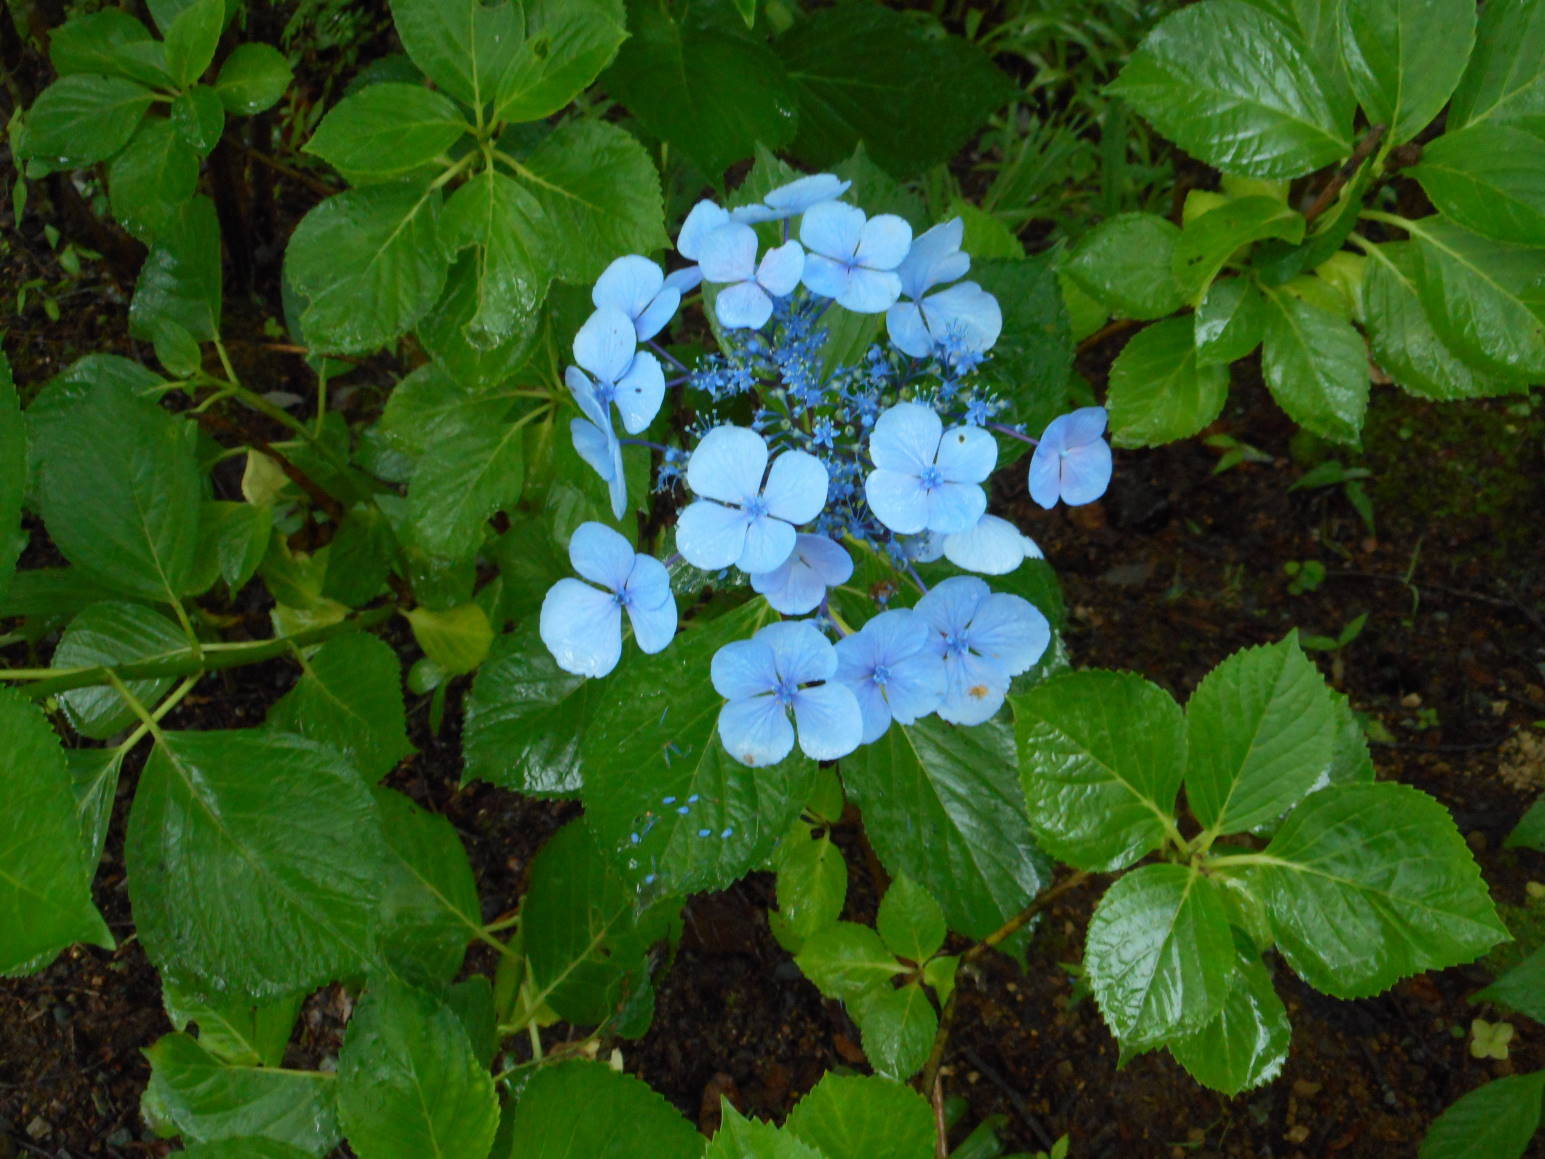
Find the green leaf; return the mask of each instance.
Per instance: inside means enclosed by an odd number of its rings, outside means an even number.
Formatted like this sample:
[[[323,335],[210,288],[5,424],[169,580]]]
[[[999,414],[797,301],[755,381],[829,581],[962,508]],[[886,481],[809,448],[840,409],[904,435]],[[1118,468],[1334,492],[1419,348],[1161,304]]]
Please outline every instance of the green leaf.
[[[1241,277],[1214,281],[1199,304],[1193,317],[1193,332],[1198,366],[1230,363],[1247,357],[1262,341],[1265,328],[1265,304],[1261,292],[1249,279]]]
[[[1423,148],[1421,162],[1407,173],[1418,180],[1438,211],[1460,226],[1485,237],[1527,246],[1545,246],[1545,135],[1520,126],[1485,121],[1466,129],[1444,134]]]
[[[548,311],[539,308],[531,318],[513,316],[506,320],[516,327],[509,337],[486,347],[487,331],[472,329],[483,306],[480,253],[464,252],[450,267],[445,293],[438,304],[416,325],[415,336],[434,360],[434,364],[456,380],[470,387],[486,388],[510,380],[531,355],[533,343],[548,325]],[[490,321],[485,313],[479,325]]]
[[[180,87],[186,87],[198,79],[210,65],[225,22],[225,0],[192,0],[173,19],[165,34],[165,48],[168,71]]]
[[[1162,318],[1180,308],[1184,299],[1174,274],[1175,248],[1182,234],[1173,224],[1156,214],[1128,213],[1112,217],[1088,232],[1073,249],[1061,271],[1081,289],[1122,316],[1140,320]]]
[[[174,127],[201,157],[209,154],[218,142],[224,129],[225,111],[218,94],[211,88],[200,85],[189,89],[174,99],[171,106],[170,118]]]
[[[1459,83],[1476,38],[1476,6],[1468,0],[1345,0],[1340,23],[1341,50],[1354,92],[1370,123],[1390,126],[1390,140],[1398,144],[1411,139],[1433,121]]]
[[[1067,314],[1051,254],[1021,261],[1001,260],[973,261],[971,278],[998,299],[1004,316],[1004,331],[981,372],[987,382],[995,384],[1011,402],[1012,413],[1001,420],[1023,422],[1029,430],[1040,431],[1066,408],[1067,385],[1072,375],[1074,348]]]
[[[595,712],[580,744],[586,820],[604,854],[614,861],[631,883],[672,895],[726,887],[763,859],[794,822],[809,792],[816,765],[797,751],[778,764],[749,769],[726,754],[716,729],[723,702],[707,678],[710,658],[726,642],[751,636],[764,614],[757,600],[716,618],[686,626],[667,650],[647,656],[630,647],[598,696]]]
[[[591,1159],[603,1155],[608,1159],[700,1159],[704,1145],[702,1137],[665,1099],[639,1080],[615,1071],[602,1062],[571,1061],[541,1068],[533,1075],[516,1106],[509,1159]]]
[[[650,945],[664,936],[681,909],[679,898],[642,910],[636,909],[637,895],[620,877],[611,872],[582,821],[569,822],[545,844],[531,864],[530,880],[522,900],[521,925],[533,993],[531,1007],[544,1003],[565,1020],[581,1026],[606,1022],[632,993],[649,986],[647,955]]]
[[[479,0],[393,0],[391,7],[397,32],[409,57],[438,87],[455,99],[479,109],[491,103],[520,59],[525,35],[525,21],[521,5],[509,2],[486,6]]]
[[[444,153],[470,129],[456,105],[448,97],[416,84],[376,83],[356,90],[328,111],[303,150],[335,167],[353,185],[388,181],[419,170],[429,170]]]
[[[370,960],[374,922],[388,856],[374,802],[360,774],[333,752],[299,737],[250,730],[165,733],[145,765],[129,818],[125,855],[137,930],[151,960],[166,975],[200,985],[212,994],[243,993],[258,1000],[307,989],[360,970]]]
[[[341,1140],[334,1103],[334,1078],[324,1073],[248,1066],[225,1066],[185,1033],[166,1034],[144,1052],[152,1068],[145,1100],[147,1118],[152,1107],[167,1128],[181,1133],[188,1142],[201,1143],[256,1137],[290,1145],[315,1158],[326,1154]]]
[[[471,554],[483,540],[487,519],[497,511],[513,506],[522,491],[524,468],[523,421],[500,420],[497,416],[509,410],[509,400],[496,397],[466,408],[465,417],[470,420],[482,413],[482,423],[469,422],[433,445],[420,460],[408,487],[409,515],[415,540],[427,552],[454,560]]]
[[[292,80],[292,70],[283,55],[273,46],[260,43],[244,43],[233,49],[222,64],[213,87],[227,112],[234,115],[252,115],[263,111],[275,104]]]
[[[122,385],[104,378],[96,383],[66,382],[38,399],[29,412],[31,451],[39,465],[38,505],[53,543],[89,578],[111,589],[154,601],[171,601],[192,588],[203,484],[195,465],[190,428],[154,403],[128,393]]]
[[[1440,400],[1487,397],[1517,391],[1518,384],[1483,373],[1462,360],[1441,338],[1430,321],[1419,296],[1420,257],[1413,243],[1389,243],[1369,249],[1370,260],[1362,289],[1363,312],[1371,351],[1378,363],[1399,386],[1418,397]]]
[[[1508,935],[1496,914],[1476,864],[1446,809],[1425,794],[1401,783],[1335,785],[1312,794],[1288,817],[1261,855],[1244,855],[1244,881],[1265,902],[1279,949],[1291,967],[1314,988],[1343,999],[1379,994],[1404,976],[1471,961]]]
[[[893,880],[880,903],[875,928],[893,954],[919,964],[923,963],[942,947],[946,933],[945,917],[936,900],[922,887],[904,875]]]
[[[579,119],[560,124],[527,158],[521,176],[543,210],[546,226],[542,240],[555,268],[565,280],[579,284],[593,281],[619,254],[651,252],[669,245],[664,229],[663,202],[659,177],[647,152],[639,142],[619,127],[595,120]]]
[[[368,633],[358,632],[327,641],[308,658],[301,658],[303,674],[295,686],[270,709],[266,723],[278,731],[297,734],[333,748],[348,757],[356,769],[369,781],[381,781],[413,747],[406,738],[400,664],[397,655],[386,643]]]
[[[259,1137],[241,1136],[217,1141],[186,1146],[178,1152],[190,1159],[304,1159],[310,1153],[287,1143]]]
[[[820,838],[812,838],[802,832],[807,826],[799,825],[781,846],[777,867],[776,888],[779,916],[800,942],[838,920],[846,897],[848,877],[846,862],[840,850],[825,831]]]
[[[785,1130],[779,1130],[770,1123],[743,1117],[725,1096],[721,1096],[722,1123],[703,1153],[703,1159],[827,1159],[824,1155]]]
[[[353,1013],[338,1061],[338,1113],[352,1149],[363,1159],[416,1159],[431,1154],[481,1159],[489,1153],[498,1123],[499,1107],[491,1074],[478,1062],[461,1021],[450,1008],[400,983],[375,983]]]
[[[171,79],[167,71],[165,47],[153,38],[141,22],[122,9],[109,8],[76,17],[50,32],[48,43],[49,57],[60,76],[87,74],[121,78],[151,86],[167,84]]]
[[[1446,343],[1466,362],[1499,377],[1530,378],[1545,374],[1545,251],[1485,239],[1439,219],[1429,218],[1410,224],[1420,258],[1416,284],[1429,320]]]
[[[926,1099],[902,1083],[881,1077],[828,1073],[793,1107],[784,1129],[835,1159],[856,1155],[869,1159],[932,1159],[934,1134],[932,1111]]]
[[[1265,239],[1279,239],[1293,245],[1303,240],[1307,220],[1278,199],[1262,196],[1249,196],[1231,200],[1189,221],[1174,246],[1173,263],[1174,277],[1185,300],[1194,305],[1199,304],[1222,269],[1241,248]]]
[[[807,165],[827,168],[847,156],[861,141],[879,166],[899,177],[912,176],[953,156],[991,113],[1016,96],[1016,88],[976,47],[957,37],[939,34],[926,23],[877,5],[841,5],[813,11],[774,43],[795,89],[800,125],[790,151]]]
[[[210,501],[202,506],[200,554],[211,550],[216,558],[220,576],[234,595],[253,577],[265,554],[272,532],[273,511],[268,505],[242,502]],[[331,553],[334,560],[338,559],[337,536]]]
[[[139,604],[124,602],[94,603],[73,619],[65,631],[49,665],[54,668],[107,666],[152,659],[187,649],[189,641],[179,627],[160,612]],[[81,734],[94,740],[105,740],[137,721],[136,713],[110,685],[94,685],[64,692],[60,698],[71,725]],[[127,689],[144,705],[152,708],[173,683],[171,676],[126,683]]]
[[[296,993],[259,1006],[240,998],[212,1003],[201,995],[181,990],[172,982],[163,979],[163,1001],[168,1019],[176,1030],[185,1032],[190,1022],[198,1025],[198,1045],[222,1063],[238,1066],[280,1066],[305,994]]]
[[[448,201],[442,222],[442,238],[450,253],[472,246],[475,277],[475,311],[464,327],[470,343],[485,350],[515,336],[531,332],[554,270],[540,244],[544,227],[542,207],[517,181],[489,168],[464,184]]]
[[[1146,327],[1127,342],[1111,367],[1106,404],[1109,410],[1112,442],[1119,447],[1153,446],[1190,437],[1217,419],[1227,398],[1229,379],[1227,367],[1219,364],[1199,365],[1192,320],[1177,316]]]
[[[198,341],[209,340],[219,335],[222,297],[220,232],[214,204],[207,196],[196,196],[177,207],[158,229],[148,257],[141,268],[130,307],[130,334],[155,341],[167,325],[179,326]]]
[[[1173,827],[1174,804],[1186,761],[1186,725],[1180,708],[1164,690],[1131,673],[1085,670],[1053,677],[1023,695],[1009,697],[1014,710],[1020,769],[1032,830],[1050,854],[1079,868],[1099,872],[1121,869],[1159,847]]]
[[[475,670],[488,654],[493,638],[492,628],[482,607],[475,603],[465,603],[441,612],[420,607],[402,613],[410,622],[416,640],[426,656],[448,675],[459,675]]]
[[[1451,103],[1446,126],[1451,131],[1483,121],[1526,123],[1537,130],[1545,130],[1545,9],[1534,3],[1487,5],[1482,9],[1475,49]]]
[[[1433,1123],[1421,1143],[1419,1159],[1470,1159],[1484,1154],[1489,1159],[1521,1159],[1540,1125],[1542,1099],[1545,1095],[1545,1068],[1528,1074],[1507,1076],[1484,1084],[1472,1090],[1453,1103]]]
[[[1225,833],[1240,832],[1276,818],[1299,801],[1330,764],[1335,722],[1332,703],[1320,672],[1298,647],[1295,633],[1278,643],[1238,651],[1209,672],[1186,705],[1189,759],[1185,783],[1188,802],[1195,817],[1211,831]]]
[[[1537,799],[1505,840],[1504,848],[1526,847],[1545,852],[1545,797]]]
[[[881,739],[842,760],[843,783],[864,814],[866,832],[887,871],[908,876],[928,890],[942,904],[949,927],[973,939],[987,936],[1020,910],[1050,880],[1050,867],[1031,837],[1018,784],[1012,732],[1001,720],[964,729],[927,717],[911,726],[893,725]]]
[[[627,35],[623,0],[524,0],[526,40],[524,50],[503,75],[495,103],[495,119],[513,122],[538,121],[560,110],[587,88],[610,62]]]
[[[863,1050],[870,1063],[878,1073],[903,1081],[917,1073],[927,1061],[938,1026],[938,1017],[921,984],[911,984],[898,989],[887,987],[866,992],[853,998],[850,1003],[850,1010],[860,1030]]]
[[[1233,982],[1220,1012],[1197,1032],[1167,1043],[1168,1050],[1195,1080],[1230,1097],[1262,1085],[1278,1075],[1287,1057],[1291,1030],[1285,1009],[1274,988],[1270,972],[1248,944],[1236,937]]]
[[[27,113],[26,147],[30,155],[58,168],[78,168],[109,158],[130,140],[152,101],[152,93],[142,85],[120,77],[96,75],[66,75],[43,91]]]
[[[1188,153],[1226,172],[1266,178],[1296,177],[1341,159],[1351,152],[1351,110],[1339,107],[1321,81],[1316,62],[1297,32],[1241,0],[1211,0],[1175,12],[1157,25],[1107,91],[1121,97]]]
[[[9,362],[0,350],[0,599],[9,591],[17,558],[25,542],[25,534],[21,527],[21,513],[27,482],[28,446],[26,425],[21,412]]]
[[[199,170],[199,156],[164,118],[151,118],[143,121],[132,140],[110,165],[108,179],[110,203],[114,216],[125,229],[139,240],[149,243],[182,204],[192,197],[196,188]]]
[[[607,87],[651,133],[689,156],[710,179],[717,180],[731,164],[751,154],[757,145],[779,149],[793,140],[797,123],[794,93],[782,63],[761,38],[748,35],[737,23],[704,15],[704,9],[684,8],[679,17],[652,0],[636,0],[630,7],[630,35],[607,74]]]
[[[123,752],[116,748],[79,748],[66,750],[66,758],[76,802],[76,810],[88,865],[93,873],[102,856],[122,766]]]
[[[855,998],[866,992],[888,987],[895,977],[906,972],[907,968],[899,963],[874,929],[854,922],[838,921],[818,930],[806,940],[795,960],[802,972],[826,997],[845,1000]]]
[[[1471,1000],[1495,1002],[1521,1013],[1537,1022],[1545,1024],[1545,946],[1542,946],[1522,962],[1497,978],[1492,984],[1473,996]]]
[[[1261,370],[1276,402],[1295,422],[1325,439],[1358,446],[1370,388],[1366,343],[1345,319],[1312,305],[1290,293],[1269,289],[1265,296],[1265,331]]]
[[[578,793],[582,782],[582,766],[579,756],[585,728],[597,702],[595,693],[602,685],[559,669],[540,639],[534,617],[510,634],[499,637],[477,675],[466,700],[463,730],[464,784],[475,779],[534,796],[571,796]]]
[[[114,940],[92,902],[89,886],[96,864],[86,862],[69,774],[58,739],[35,707],[10,690],[0,690],[0,791],[7,805],[0,813],[0,974],[42,968],[64,947],[80,941],[112,949]]]
[[[1234,949],[1224,906],[1215,886],[1197,870],[1176,864],[1149,864],[1123,875],[1106,891],[1090,920],[1084,956],[1086,974],[1105,1020],[1127,1054],[1153,1048],[1175,1038],[1197,1032],[1221,1013],[1233,979]]]
[[[440,194],[411,181],[345,191],[316,205],[296,227],[285,255],[285,277],[307,301],[300,323],[308,345],[327,352],[363,352],[385,344],[413,326],[431,307],[442,291],[450,261],[439,238]]]

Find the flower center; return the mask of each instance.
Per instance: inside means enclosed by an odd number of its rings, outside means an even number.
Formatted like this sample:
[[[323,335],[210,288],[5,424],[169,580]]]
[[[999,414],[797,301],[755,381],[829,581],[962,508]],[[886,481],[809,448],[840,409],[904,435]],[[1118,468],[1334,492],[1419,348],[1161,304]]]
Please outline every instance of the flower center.
[[[768,505],[762,494],[758,493],[750,498],[743,504],[743,508],[748,516],[754,519],[764,517],[768,512]]]
[[[940,469],[935,465],[931,464],[925,467],[919,476],[920,485],[924,491],[930,492],[941,487],[944,481]]]
[[[797,683],[780,676],[773,690],[776,697],[783,706],[788,707],[792,705],[795,695],[799,688]]]
[[[971,641],[968,633],[964,630],[947,632],[944,637],[944,645],[946,658],[958,658],[969,653]]]
[[[598,381],[595,388],[595,395],[597,399],[603,406],[612,402],[616,393],[616,388],[614,383]]]
[[[629,607],[633,601],[633,594],[625,587],[615,591],[612,596],[612,602],[616,607],[625,609]]]
[[[884,688],[889,680],[891,675],[888,668],[885,664],[876,664],[873,670],[872,677],[873,682],[879,687]]]

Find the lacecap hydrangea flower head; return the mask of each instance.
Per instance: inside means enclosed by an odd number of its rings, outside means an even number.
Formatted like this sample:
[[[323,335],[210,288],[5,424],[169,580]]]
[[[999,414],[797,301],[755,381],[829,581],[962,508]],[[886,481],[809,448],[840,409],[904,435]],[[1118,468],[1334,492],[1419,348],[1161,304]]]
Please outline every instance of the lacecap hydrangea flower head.
[[[686,217],[676,244],[687,265],[668,273],[644,255],[619,256],[594,284],[594,312],[576,333],[565,381],[578,410],[570,425],[575,449],[607,485],[614,517],[629,508],[621,448],[630,442],[650,447],[656,459],[655,491],[676,497],[675,555],[661,563],[600,523],[583,523],[570,542],[572,576],[554,583],[542,607],[539,634],[561,669],[584,676],[605,676],[621,659],[625,620],[637,647],[652,654],[669,646],[678,622],[668,566],[678,562],[746,584],[766,605],[768,622],[750,637],[721,647],[704,676],[724,699],[717,731],[727,753],[748,767],[777,763],[797,748],[814,760],[833,760],[931,714],[958,725],[981,724],[1000,709],[1013,678],[1034,666],[1050,643],[1050,626],[1034,605],[979,578],[1006,575],[1041,552],[1013,523],[987,512],[986,483],[998,465],[1000,436],[1030,443],[1029,494],[1043,508],[1092,502],[1104,493],[1113,470],[1103,408],[1086,407],[1055,419],[1038,439],[994,418],[1004,405],[977,372],[1002,334],[1003,314],[994,296],[972,280],[959,218],[917,234],[901,216],[867,213],[844,198],[851,185],[830,173],[799,178],[737,208],[700,200]],[[863,623],[849,623],[832,603],[832,592],[851,581],[860,551],[922,594],[913,607],[880,607]],[[699,300],[720,348],[688,368],[658,342],[680,307]],[[826,348],[843,313],[883,318],[883,335],[853,365],[833,365]],[[672,389],[696,417],[678,445],[643,440]],[[943,558],[966,573],[926,586],[916,567]]]

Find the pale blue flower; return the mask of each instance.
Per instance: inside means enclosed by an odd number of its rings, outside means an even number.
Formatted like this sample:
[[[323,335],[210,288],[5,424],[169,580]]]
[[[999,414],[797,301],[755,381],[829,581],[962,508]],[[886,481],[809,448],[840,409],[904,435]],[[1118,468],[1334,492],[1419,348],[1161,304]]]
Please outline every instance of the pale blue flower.
[[[963,220],[958,217],[932,227],[914,239],[905,258],[897,268],[903,296],[916,301],[934,287],[958,280],[970,270],[970,256],[960,251],[964,230]]]
[[[942,345],[947,347],[952,362],[962,354],[979,356],[986,353],[996,342],[1002,331],[1002,313],[997,299],[974,282],[962,282],[947,289],[929,294],[915,302],[899,302],[886,312],[887,331],[894,346],[915,358],[926,358]]]
[[[1042,507],[1049,510],[1060,500],[1070,506],[1087,504],[1101,497],[1109,485],[1113,470],[1112,451],[1102,436],[1107,423],[1107,413],[1104,407],[1085,407],[1056,418],[1048,425],[1031,458],[1028,477],[1030,496]]]
[[[726,286],[717,295],[715,309],[720,323],[728,328],[760,328],[772,317],[773,299],[788,296],[798,285],[806,257],[798,241],[791,241],[770,250],[757,262],[758,239],[755,231],[748,225],[732,222],[711,231],[702,241],[700,267],[705,281]]]
[[[910,402],[895,405],[879,415],[870,438],[869,455],[876,468],[865,480],[865,496],[876,517],[890,530],[907,535],[929,530],[948,534],[973,528],[986,509],[986,496],[981,484],[996,466],[997,448],[992,435],[978,427],[960,426],[944,432],[939,416],[927,405]]]
[[[933,646],[928,622],[909,609],[896,609],[873,616],[859,632],[837,641],[838,665],[835,679],[853,690],[863,721],[863,743],[872,743],[886,731],[893,719],[904,726],[938,709],[948,687],[944,661]]]
[[[963,570],[990,575],[999,575],[1011,573],[1027,558],[1039,559],[1044,557],[1038,546],[1009,521],[996,516],[984,514],[975,526],[965,531],[942,537],[942,555]]]
[[[749,576],[753,589],[764,596],[771,607],[786,615],[804,615],[819,606],[828,589],[844,583],[852,576],[854,565],[846,549],[824,535],[797,534],[794,549],[784,563],[772,571]]]
[[[902,288],[897,270],[911,245],[911,228],[904,219],[887,213],[867,219],[862,210],[844,203],[831,201],[816,205],[802,216],[799,236],[807,251],[802,281],[815,294],[834,299],[841,306],[856,313],[882,313],[897,301]]]
[[[622,310],[607,305],[594,311],[577,333],[573,342],[574,357],[580,368],[593,376],[595,396],[604,404],[615,403],[627,432],[634,435],[644,430],[657,414],[664,396],[664,374],[659,362],[651,352],[638,350],[634,321]]]
[[[796,543],[795,526],[814,520],[826,502],[828,483],[827,469],[817,458],[803,451],[787,451],[779,455],[768,470],[768,449],[762,437],[749,429],[725,425],[709,431],[694,450],[686,471],[687,486],[701,497],[682,511],[677,524],[677,549],[691,565],[710,571],[735,566],[750,574],[770,572],[782,565],[793,551]]]
[[[850,688],[833,680],[839,660],[831,643],[807,621],[768,624],[749,640],[731,642],[718,650],[710,665],[714,689],[727,700],[718,717],[718,734],[728,754],[749,767],[775,764],[791,753],[796,737],[804,754],[814,760],[833,760],[852,752],[862,740],[863,724],[859,706]]]
[[[709,234],[732,220],[729,212],[707,198],[696,203],[687,215],[678,234],[677,249],[685,257],[693,261],[700,261],[703,242]]]
[[[937,711],[942,720],[964,725],[980,724],[994,715],[1003,703],[1012,677],[1029,669],[1039,660],[1050,642],[1050,626],[1039,610],[1019,596],[992,592],[985,582],[973,576],[956,576],[935,585],[913,609],[929,626],[931,647],[943,661],[947,680],[945,696]]]
[[[734,220],[750,224],[784,219],[804,213],[815,206],[838,198],[851,187],[851,182],[840,179],[832,174],[824,173],[802,177],[770,191],[760,203],[740,207],[730,211]]]
[[[597,395],[595,385],[580,369],[570,366],[564,380],[584,416],[570,420],[570,430],[574,447],[583,460],[592,467],[607,485],[614,518],[620,519],[626,508],[626,482],[623,469],[621,445],[612,427],[608,406]]]
[[[594,306],[615,308],[628,316],[633,322],[637,341],[644,342],[657,335],[674,314],[680,303],[682,291],[669,281],[656,263],[643,256],[634,254],[618,258],[611,263],[596,282],[591,295]]]
[[[677,628],[677,611],[665,566],[650,556],[635,552],[624,536],[600,523],[586,522],[576,529],[570,541],[569,554],[574,569],[591,584],[570,578],[561,579],[547,592],[540,614],[539,635],[559,666],[567,672],[590,677],[606,676],[616,666],[621,654],[621,613],[625,610],[641,651],[656,654],[669,644]]]

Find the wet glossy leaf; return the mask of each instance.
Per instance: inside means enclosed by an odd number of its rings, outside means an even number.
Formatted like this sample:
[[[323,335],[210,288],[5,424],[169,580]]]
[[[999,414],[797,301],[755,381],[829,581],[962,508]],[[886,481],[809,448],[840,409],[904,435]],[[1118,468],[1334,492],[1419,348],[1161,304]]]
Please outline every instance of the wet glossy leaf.
[[[906,971],[875,931],[869,927],[855,922],[839,921],[818,930],[807,940],[795,959],[802,972],[828,998],[849,1000],[871,991],[889,987],[893,979]]]
[[[526,42],[523,51],[503,76],[496,99],[496,119],[515,122],[540,120],[563,108],[597,78],[627,36],[623,0],[524,0]]]
[[[1529,246],[1545,246],[1545,133],[1513,125],[1488,121],[1440,137],[1423,148],[1421,163],[1408,172],[1419,181],[1438,211],[1459,225],[1487,238]]]
[[[535,198],[513,179],[489,168],[463,185],[448,201],[442,223],[443,241],[451,253],[471,246],[475,282],[475,309],[463,328],[472,344],[484,350],[531,330],[553,273],[549,258],[540,246],[544,226],[542,208]]]
[[[932,1112],[927,1100],[904,1084],[882,1077],[827,1073],[790,1113],[784,1128],[831,1157],[863,1156],[867,1159],[932,1159],[934,1134]]]
[[[942,948],[946,933],[945,919],[938,903],[929,892],[905,876],[898,876],[892,882],[881,901],[876,918],[876,929],[893,955],[920,964]]]
[[[1230,278],[1213,282],[1192,316],[1197,361],[1199,365],[1225,364],[1247,357],[1263,340],[1265,324],[1264,300],[1259,290],[1248,278]]]
[[[1230,1096],[1260,1086],[1278,1076],[1287,1057],[1291,1030],[1283,1003],[1276,993],[1269,970],[1249,945],[1236,937],[1233,982],[1222,1008],[1213,1020],[1191,1035],[1168,1042],[1168,1049],[1194,1079],[1210,1088]]]
[[[377,83],[358,89],[329,110],[303,150],[322,159],[355,185],[391,180],[418,170],[428,170],[445,151],[470,130],[461,113],[449,98],[417,84]]]
[[[1436,117],[1460,81],[1475,41],[1476,6],[1468,0],[1345,0],[1340,23],[1341,50],[1353,89],[1370,123],[1389,126],[1395,144],[1412,139]]]
[[[290,66],[281,53],[271,45],[256,43],[245,43],[234,48],[223,62],[213,87],[228,113],[235,115],[252,115],[265,110],[277,102],[293,78]]]
[[[1199,365],[1192,320],[1179,316],[1149,325],[1129,340],[1112,365],[1106,402],[1113,444],[1124,447],[1157,445],[1195,435],[1218,417],[1228,396],[1228,371],[1225,365]]]
[[[1310,795],[1290,814],[1257,861],[1243,866],[1245,884],[1265,902],[1280,952],[1296,972],[1314,987],[1336,997],[1353,998],[1377,994],[1409,974],[1470,962],[1506,936],[1469,849],[1446,810],[1429,796],[1409,786],[1389,783],[1332,786]]]
[[[914,984],[897,989],[887,987],[865,992],[849,1001],[849,1008],[861,1032],[862,1048],[870,1064],[880,1074],[903,1081],[917,1073],[926,1062],[938,1027],[938,1017],[922,986]]]
[[[1420,1159],[1469,1159],[1483,1154],[1490,1159],[1517,1159],[1524,1155],[1540,1124],[1542,1099],[1545,1095],[1545,1068],[1528,1074],[1508,1076],[1486,1083],[1463,1096],[1447,1108],[1430,1127],[1422,1142],[1419,1154]]]
[[[526,30],[522,5],[510,1],[488,6],[477,0],[393,0],[391,7],[396,30],[409,57],[441,89],[455,99],[476,108],[491,103],[520,60]]]
[[[1156,214],[1130,213],[1114,216],[1086,233],[1062,267],[1062,272],[1083,290],[1124,317],[1142,320],[1161,318],[1177,310],[1185,300],[1174,274],[1175,248],[1181,234],[1173,224]]]
[[[213,57],[224,24],[226,12],[225,0],[192,0],[177,15],[165,30],[165,47],[168,71],[179,85],[185,87],[198,79],[208,67]]]
[[[1419,293],[1430,322],[1441,337],[1465,361],[1498,377],[1533,378],[1545,373],[1545,251],[1489,240],[1434,217],[1413,224],[1413,235],[1420,260],[1416,279]]]
[[[459,675],[475,670],[487,656],[493,639],[493,632],[486,613],[477,603],[465,603],[444,611],[416,608],[403,613],[411,625],[415,639],[427,657],[448,675]]]
[[[108,180],[110,203],[114,216],[125,229],[140,240],[149,243],[182,204],[192,196],[198,182],[199,156],[165,118],[146,118],[126,147],[111,163]]]
[[[481,910],[470,863],[457,831],[446,818],[420,808],[402,794],[380,786],[373,791],[390,856],[383,888],[377,937],[383,959],[401,979],[427,987],[442,986],[459,972],[467,945],[481,929]]]
[[[1295,422],[1325,439],[1358,446],[1370,389],[1366,344],[1349,322],[1290,293],[1269,289],[1265,296],[1265,326],[1262,372],[1275,400]]]
[[[66,75],[43,91],[28,111],[26,144],[29,154],[59,168],[81,167],[108,158],[129,142],[152,100],[152,93],[142,85],[118,76]]]
[[[60,76],[87,74],[121,78],[152,86],[169,83],[164,45],[154,39],[142,23],[123,9],[107,8],[100,11],[76,16],[51,31],[48,42],[49,57]]]
[[[144,605],[125,602],[95,603],[77,615],[66,629],[51,660],[51,668],[110,666],[186,651],[189,639],[169,617]],[[134,711],[110,685],[95,685],[67,691],[60,698],[72,727],[89,739],[103,740],[128,727],[138,719]],[[172,684],[172,677],[128,682],[126,688],[146,707],[153,707]]]
[[[1279,239],[1294,245],[1303,240],[1306,221],[1304,216],[1273,197],[1250,196],[1231,200],[1188,221],[1175,244],[1173,258],[1174,277],[1185,300],[1195,305],[1200,302],[1221,270],[1241,248],[1265,239]]]
[[[269,710],[268,724],[279,731],[297,734],[339,750],[371,782],[384,778],[404,756],[415,750],[406,738],[400,660],[388,644],[367,633],[359,632],[329,640],[303,661],[301,679]]]
[[[1486,4],[1481,14],[1475,49],[1451,103],[1447,124],[1450,131],[1483,121],[1524,123],[1539,131],[1545,131],[1545,9],[1536,3]]]
[[[776,885],[779,916],[800,942],[838,920],[846,897],[848,878],[846,863],[839,848],[825,835],[819,838],[809,838],[801,833],[784,838],[778,861]]]
[[[704,1145],[702,1137],[666,1100],[641,1081],[615,1071],[602,1062],[572,1061],[542,1068],[532,1077],[516,1106],[509,1159],[590,1159],[603,1154],[609,1159],[700,1159]]]
[[[177,325],[198,341],[210,340],[219,334],[222,305],[221,253],[219,224],[212,200],[200,194],[168,213],[160,226],[138,278],[130,308],[130,331],[133,336],[156,340],[164,325]]]
[[[93,873],[101,859],[121,771],[123,753],[115,748],[78,748],[65,751],[87,863]]]
[[[224,129],[225,109],[217,93],[207,86],[198,85],[187,90],[172,101],[170,118],[174,127],[201,157],[209,154],[218,142]]]

